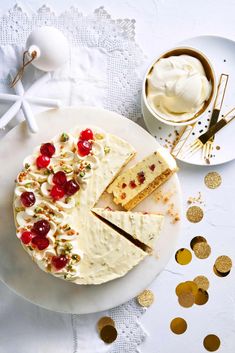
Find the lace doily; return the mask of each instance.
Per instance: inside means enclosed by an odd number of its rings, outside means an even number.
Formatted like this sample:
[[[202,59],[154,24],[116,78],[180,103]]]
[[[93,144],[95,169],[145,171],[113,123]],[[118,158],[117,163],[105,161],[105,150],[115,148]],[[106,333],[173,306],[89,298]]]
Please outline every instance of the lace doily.
[[[135,19],[120,19],[114,20],[103,7],[98,8],[91,14],[85,17],[77,8],[72,8],[58,16],[46,5],[42,6],[37,12],[30,15],[26,14],[17,4],[16,6],[0,19],[0,45],[10,45],[24,46],[27,38],[33,28],[45,25],[56,27],[62,31],[74,47],[98,48],[105,53],[106,61],[106,77],[105,98],[103,101],[103,107],[117,112],[135,121],[141,117],[140,99],[141,85],[141,81],[138,75],[138,69],[143,61],[144,57],[143,53],[135,41]]]
[[[33,28],[45,25],[54,26],[61,30],[69,40],[74,49],[74,56],[82,54],[85,47],[85,56],[92,54],[89,50],[99,51],[96,57],[96,66],[100,67],[101,77],[96,78],[94,73],[90,78],[90,86],[85,85],[87,90],[93,89],[93,83],[96,79],[96,89],[103,98],[103,107],[117,112],[135,121],[141,117],[140,101],[141,81],[138,77],[138,69],[143,62],[144,56],[141,50],[135,41],[135,19],[112,19],[103,7],[95,10],[92,14],[85,16],[74,7],[58,16],[45,5],[35,13],[28,15],[17,5],[0,19],[0,55],[4,58],[14,51],[13,59],[6,61],[10,66],[18,65],[20,61],[20,54],[23,50],[26,39]],[[147,336],[138,320],[145,310],[138,305],[134,299],[127,303],[103,313],[79,316],[71,314],[71,323],[73,338],[73,353],[100,353],[104,352],[121,353],[127,352],[131,353],[139,352],[138,348]],[[107,345],[102,342],[95,331],[97,319],[103,315],[110,315],[115,321],[119,335],[117,340],[111,345]],[[75,71],[70,72],[65,70],[53,75],[54,85],[45,92],[51,91],[66,78],[71,75],[71,81],[78,81],[78,85],[82,85],[81,78],[77,79]],[[8,67],[3,65],[0,69],[0,91],[9,90],[7,78]],[[79,103],[92,104],[93,102],[73,93],[69,98],[69,104]],[[35,78],[40,74],[33,68]],[[97,95],[95,89],[93,95]]]

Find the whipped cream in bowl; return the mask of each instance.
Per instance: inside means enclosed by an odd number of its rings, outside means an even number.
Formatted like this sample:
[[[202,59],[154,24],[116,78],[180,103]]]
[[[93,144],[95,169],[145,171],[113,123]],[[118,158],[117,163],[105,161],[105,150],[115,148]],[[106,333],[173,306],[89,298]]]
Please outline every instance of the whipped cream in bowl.
[[[159,57],[149,68],[145,77],[143,85],[142,100],[149,111],[155,118],[169,125],[186,125],[194,123],[206,110],[214,97],[215,91],[215,74],[212,65],[206,56],[196,49],[185,47],[179,47],[166,52]]]

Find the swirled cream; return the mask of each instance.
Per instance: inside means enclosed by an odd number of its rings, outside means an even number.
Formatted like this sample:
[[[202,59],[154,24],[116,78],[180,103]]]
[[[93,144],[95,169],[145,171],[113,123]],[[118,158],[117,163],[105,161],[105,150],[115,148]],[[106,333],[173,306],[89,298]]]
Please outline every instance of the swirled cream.
[[[54,146],[54,153],[50,158],[49,165],[40,169],[36,161],[40,154],[40,145],[23,161],[24,167],[17,177],[14,195],[14,211],[17,236],[20,240],[24,248],[41,269],[59,278],[71,281],[78,284],[99,284],[124,275],[147,255],[144,251],[130,242],[95,216],[91,211],[104,191],[119,171],[130,159],[135,153],[134,149],[128,142],[91,126],[94,136],[90,142],[91,146],[90,152],[83,156],[79,153],[77,144],[81,134],[82,128],[77,128],[71,133],[63,133],[48,142]],[[57,199],[52,197],[52,190],[55,186],[53,175],[61,171],[65,173],[67,181],[75,181],[79,188],[73,195],[63,194]],[[35,239],[39,235],[35,230],[35,224],[42,221],[46,222],[50,230],[39,239],[39,246]],[[32,193],[35,199],[33,204],[27,207],[22,202],[22,195],[26,192]],[[23,242],[22,233],[29,232],[32,239]]]
[[[147,99],[148,103],[154,112],[167,120],[175,122],[181,122],[189,120],[202,108],[205,102],[209,99],[212,89],[212,85],[206,76],[202,63],[197,58],[187,55],[181,55],[177,56],[171,56],[167,58],[162,58],[154,64],[147,78]]]

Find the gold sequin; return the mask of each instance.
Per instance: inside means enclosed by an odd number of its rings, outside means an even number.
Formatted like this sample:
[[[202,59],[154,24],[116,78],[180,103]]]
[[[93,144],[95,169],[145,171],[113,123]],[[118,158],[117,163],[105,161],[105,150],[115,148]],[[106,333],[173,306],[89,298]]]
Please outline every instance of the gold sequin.
[[[202,236],[197,236],[193,238],[190,243],[190,246],[193,251],[195,244],[203,242],[207,243],[207,240]]]
[[[206,350],[211,351],[209,352],[213,352],[217,350],[220,346],[220,340],[218,336],[211,334],[209,335],[207,335],[204,339],[203,344]]]
[[[197,287],[206,291],[208,290],[209,286],[209,280],[207,279],[208,278],[202,275],[198,275],[200,276],[195,277],[193,281],[194,281],[195,284],[196,282]]]
[[[209,298],[209,296],[208,292],[200,288],[199,288],[196,296],[195,297],[195,304],[199,305],[203,305],[206,304]]]
[[[104,326],[110,325],[115,327],[115,323],[111,317],[105,316],[103,317],[101,317],[97,323],[97,327],[99,332],[101,331]]]
[[[192,255],[190,251],[191,250],[189,250],[185,248],[182,248],[178,250],[175,255],[175,260],[181,265],[186,265],[190,263],[192,259]]]
[[[211,252],[211,248],[210,245],[204,242],[199,243],[195,244],[193,249],[194,251],[195,256],[199,258],[200,259],[204,259],[208,258]]]
[[[232,260],[227,256],[223,255],[218,257],[215,262],[215,267],[218,272],[222,273],[226,273],[230,271],[232,267]]]
[[[154,295],[152,291],[150,290],[145,290],[137,296],[137,300],[140,305],[144,307],[148,307],[153,304],[154,299]]]
[[[186,214],[188,221],[192,222],[193,223],[197,223],[201,221],[203,217],[204,214],[202,209],[198,206],[193,206],[189,207]]]
[[[187,329],[187,322],[182,318],[179,317],[175,318],[171,321],[170,326],[172,332],[176,334],[183,334]]]
[[[195,300],[195,297],[192,292],[185,292],[181,294],[180,294],[178,298],[178,301],[180,305],[186,308],[190,307],[194,304]]]
[[[115,327],[111,325],[106,325],[101,329],[100,334],[101,339],[106,343],[110,343],[109,344],[115,341],[117,337],[117,331]]]
[[[214,264],[213,269],[214,273],[219,277],[227,277],[225,276],[229,275],[230,271],[226,272],[227,273],[222,273],[218,271],[217,270]]]
[[[205,184],[208,188],[213,189],[214,189],[220,186],[222,182],[222,179],[219,173],[215,172],[211,172],[207,174],[204,179]]]

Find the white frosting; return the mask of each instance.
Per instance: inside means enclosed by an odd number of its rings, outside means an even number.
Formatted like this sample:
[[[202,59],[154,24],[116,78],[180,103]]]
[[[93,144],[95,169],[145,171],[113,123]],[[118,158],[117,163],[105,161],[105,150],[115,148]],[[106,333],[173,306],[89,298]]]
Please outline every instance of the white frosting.
[[[203,106],[210,96],[212,87],[211,82],[208,81],[202,63],[197,58],[187,55],[180,55],[161,59],[155,63],[152,70],[147,78],[148,85],[147,96],[147,100],[149,104],[154,111],[165,119],[177,122],[186,121],[194,117],[194,116]]]

